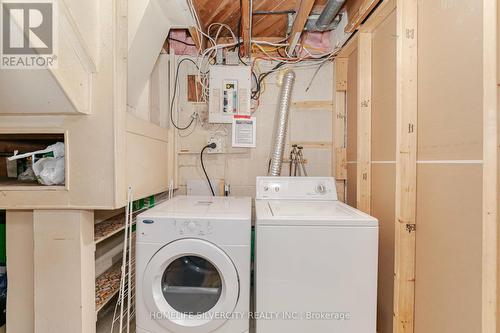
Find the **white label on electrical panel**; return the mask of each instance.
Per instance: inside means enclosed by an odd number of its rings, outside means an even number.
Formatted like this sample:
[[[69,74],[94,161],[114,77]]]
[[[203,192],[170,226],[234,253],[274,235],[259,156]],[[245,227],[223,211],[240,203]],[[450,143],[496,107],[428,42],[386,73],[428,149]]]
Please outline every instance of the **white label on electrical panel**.
[[[236,115],[233,117],[232,140],[232,146],[235,147],[252,148],[256,147],[256,119],[255,117],[240,115]]]
[[[234,80],[223,80],[223,113],[228,114],[238,114],[238,81]]]

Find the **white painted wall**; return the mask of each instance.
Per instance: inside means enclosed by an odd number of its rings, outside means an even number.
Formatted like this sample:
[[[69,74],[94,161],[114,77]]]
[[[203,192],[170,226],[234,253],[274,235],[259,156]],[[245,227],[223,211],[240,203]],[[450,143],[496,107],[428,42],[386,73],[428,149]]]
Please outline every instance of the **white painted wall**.
[[[273,133],[275,116],[277,110],[280,90],[280,81],[282,71],[269,76],[265,81],[265,90],[261,97],[260,105],[255,114],[257,121],[257,148],[253,149],[240,148],[236,149],[230,148],[231,140],[231,125],[198,125],[191,135],[188,130],[181,132],[177,140],[177,149],[179,156],[179,186],[181,194],[186,192],[186,181],[190,179],[204,179],[199,156],[201,149],[211,135],[219,133],[226,136],[225,141],[227,154],[207,154],[205,158],[207,170],[211,178],[221,179],[230,184],[233,195],[243,195],[254,196],[255,190],[255,177],[267,175],[267,171]],[[332,176],[332,155],[331,151],[333,106],[325,106],[318,108],[306,108],[296,105],[291,111],[287,143],[296,142],[305,146],[304,154],[309,163],[307,167],[310,176]],[[295,69],[297,76],[293,96],[293,103],[308,102],[319,102],[323,104],[333,103],[333,76],[334,72],[332,63],[327,63],[320,69],[308,91],[305,91],[318,66],[299,69]],[[187,103],[187,88],[186,75],[196,73],[194,66],[189,63],[184,62],[181,67],[179,78],[179,125],[184,127],[193,111],[197,110],[202,114],[208,110],[206,104]],[[274,64],[259,62],[261,70],[272,68]],[[288,165],[283,164],[283,175],[288,175]],[[324,147],[319,147],[318,143],[326,143]],[[288,144],[285,152],[291,151]]]

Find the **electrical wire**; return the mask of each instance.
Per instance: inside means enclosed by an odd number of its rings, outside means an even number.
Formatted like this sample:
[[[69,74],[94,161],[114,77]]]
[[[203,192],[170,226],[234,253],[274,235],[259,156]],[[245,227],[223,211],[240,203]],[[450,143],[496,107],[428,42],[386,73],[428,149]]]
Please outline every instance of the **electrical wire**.
[[[207,181],[211,191],[212,195],[215,196],[215,193],[213,188],[211,182],[204,165],[203,156],[205,150],[209,148],[213,149],[216,148],[216,144],[214,142],[203,147],[200,154],[201,165]]]
[[[188,43],[188,42],[177,39],[176,38],[168,37],[168,41],[169,40],[173,41],[178,42],[187,46],[196,46],[196,45],[192,43]]]
[[[179,69],[181,64],[186,61],[192,62],[197,68],[199,68],[195,61],[189,58],[184,58],[179,61],[177,65],[174,83],[174,89],[173,96],[171,100],[170,111],[170,119],[173,126],[178,130],[186,130],[191,127],[191,126],[196,118],[197,117],[193,114],[189,123],[185,126],[180,126],[174,122],[173,113],[174,104],[176,96],[177,91],[178,79]]]

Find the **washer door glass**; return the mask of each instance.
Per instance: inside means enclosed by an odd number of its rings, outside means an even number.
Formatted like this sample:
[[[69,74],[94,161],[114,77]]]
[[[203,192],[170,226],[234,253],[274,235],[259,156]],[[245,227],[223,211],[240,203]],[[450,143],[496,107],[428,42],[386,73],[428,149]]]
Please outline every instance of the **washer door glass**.
[[[199,333],[211,333],[230,319],[216,314],[224,314],[233,312],[238,302],[240,286],[237,270],[233,262],[226,252],[217,246],[207,241],[198,239],[181,239],[165,245],[154,254],[147,265],[142,278],[142,297],[147,309],[146,313],[157,315],[161,318],[154,321],[168,332]]]
[[[194,256],[184,256],[173,261],[166,269],[163,274],[162,281],[162,291],[165,299],[173,309],[184,314],[199,315],[212,309],[218,302],[222,292],[222,280],[218,271],[212,263],[202,257]]]

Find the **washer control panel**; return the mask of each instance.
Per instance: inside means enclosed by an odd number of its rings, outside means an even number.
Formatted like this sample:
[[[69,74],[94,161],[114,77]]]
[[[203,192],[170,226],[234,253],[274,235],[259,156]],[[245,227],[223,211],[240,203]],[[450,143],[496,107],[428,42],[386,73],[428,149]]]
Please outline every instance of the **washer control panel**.
[[[256,188],[256,199],[270,199],[323,200],[338,200],[336,189],[335,179],[332,177],[257,177]]]
[[[212,226],[210,221],[197,220],[176,220],[175,223],[176,229],[179,235],[186,236],[203,236],[208,235],[212,233]]]

